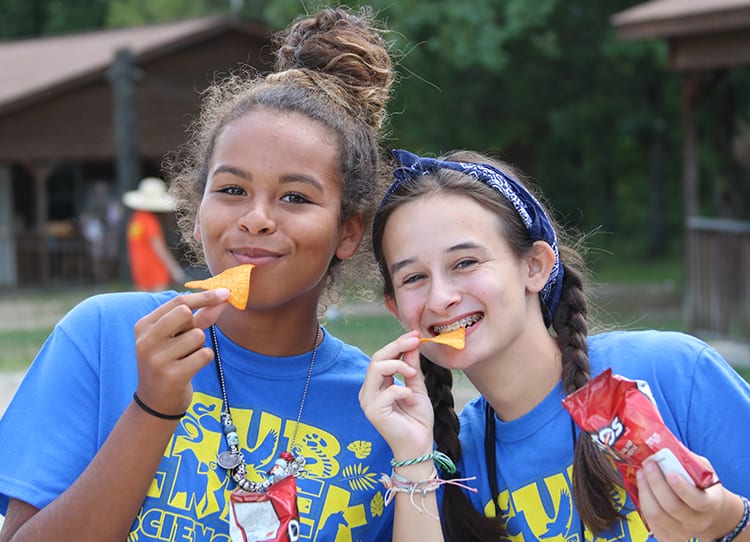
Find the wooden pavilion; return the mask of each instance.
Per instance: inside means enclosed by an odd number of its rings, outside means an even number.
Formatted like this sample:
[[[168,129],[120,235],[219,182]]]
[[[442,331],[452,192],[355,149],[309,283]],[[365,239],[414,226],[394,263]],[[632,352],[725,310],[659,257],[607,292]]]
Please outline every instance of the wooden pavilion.
[[[105,187],[117,202],[123,191],[135,188],[143,175],[160,176],[160,165],[165,153],[176,149],[184,141],[186,127],[198,110],[200,92],[217,75],[243,64],[264,71],[270,67],[270,34],[263,28],[231,17],[210,17],[166,23],[6,42],[0,42],[0,179],[0,287],[67,285],[92,281],[92,267],[81,231],[81,214],[95,184]]]
[[[711,89],[710,82],[729,70],[746,69],[750,64],[750,0],[652,0],[615,14],[611,20],[621,39],[663,39],[669,43],[669,68],[682,73],[682,125],[683,135],[682,176],[686,258],[685,315],[689,331],[750,339],[750,222],[732,217],[701,216],[701,185],[713,180],[700,178],[699,143],[696,125],[696,112]],[[747,201],[734,202],[747,214]]]

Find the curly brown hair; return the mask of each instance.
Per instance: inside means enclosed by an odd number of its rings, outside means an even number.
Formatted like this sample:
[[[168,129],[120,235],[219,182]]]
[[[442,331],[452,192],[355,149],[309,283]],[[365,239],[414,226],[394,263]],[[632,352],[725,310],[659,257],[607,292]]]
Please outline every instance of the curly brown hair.
[[[166,159],[165,166],[170,182],[170,191],[177,203],[177,222],[188,257],[196,264],[204,264],[201,245],[193,238],[193,230],[216,140],[226,125],[259,108],[300,114],[323,125],[335,135],[339,143],[338,166],[342,186],[341,221],[359,213],[368,221],[374,208],[383,157],[380,147],[386,120],[386,106],[395,77],[388,46],[372,12],[367,7],[354,12],[344,7],[323,9],[313,16],[301,18],[274,37],[276,62],[274,71],[264,76],[249,68],[241,67],[218,79],[204,91],[199,117],[190,126],[187,143]],[[335,256],[329,267],[329,283],[333,282],[334,271],[340,262]]]

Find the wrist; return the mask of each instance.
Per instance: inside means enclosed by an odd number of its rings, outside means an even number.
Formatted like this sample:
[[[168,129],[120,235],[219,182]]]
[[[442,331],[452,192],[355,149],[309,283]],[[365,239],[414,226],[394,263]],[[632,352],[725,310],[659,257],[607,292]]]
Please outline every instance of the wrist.
[[[185,410],[177,414],[161,412],[151,407],[147,404],[138,396],[137,392],[133,392],[133,401],[139,408],[139,409],[153,417],[163,420],[173,421],[180,420],[186,414]]]
[[[736,538],[739,534],[747,529],[750,522],[750,502],[747,498],[733,494],[728,492],[728,504],[726,513],[720,515],[721,519],[721,523],[714,529],[719,534],[714,537],[708,537],[716,542],[730,542]]]
[[[391,461],[391,465],[398,474],[405,476],[418,476],[424,474],[428,469],[430,473],[434,472],[437,473],[438,469],[444,472],[453,473],[457,470],[451,458],[438,450],[432,450],[426,454],[408,459],[400,460],[395,457]]]
[[[425,462],[402,466],[393,467],[393,472],[411,481],[417,481],[426,479],[432,475],[435,470],[434,462],[430,461],[429,462]]]

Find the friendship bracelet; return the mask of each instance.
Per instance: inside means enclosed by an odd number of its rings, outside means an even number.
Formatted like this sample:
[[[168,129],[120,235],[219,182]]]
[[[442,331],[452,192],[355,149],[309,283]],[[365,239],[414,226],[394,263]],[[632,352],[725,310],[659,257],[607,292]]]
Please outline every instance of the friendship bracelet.
[[[166,420],[178,420],[185,416],[186,412],[176,415],[164,414],[153,409],[147,405],[138,397],[136,391],[133,394],[133,399],[138,406],[144,411],[149,414],[155,417]]]
[[[393,471],[390,476],[383,474],[379,480],[387,489],[384,500],[387,507],[394,498],[396,493],[405,493],[409,494],[411,504],[422,513],[426,513],[435,519],[439,521],[439,516],[427,510],[424,501],[427,493],[436,491],[442,485],[454,485],[475,493],[479,490],[460,483],[464,481],[474,480],[477,477],[451,479],[445,480],[439,478],[437,471],[433,466],[432,474],[426,479],[416,482],[409,480]],[[421,506],[414,501],[414,493],[421,494],[423,502]]]
[[[434,450],[428,454],[412,459],[400,461],[396,461],[395,458],[390,461],[391,466],[394,468],[403,467],[412,465],[427,461],[432,460],[443,470],[449,473],[456,473],[456,467],[453,461],[445,454],[438,450]]]
[[[743,531],[747,528],[750,521],[750,502],[745,496],[740,496],[743,503],[743,514],[739,522],[731,532],[721,538],[715,540],[715,542],[731,542]]]

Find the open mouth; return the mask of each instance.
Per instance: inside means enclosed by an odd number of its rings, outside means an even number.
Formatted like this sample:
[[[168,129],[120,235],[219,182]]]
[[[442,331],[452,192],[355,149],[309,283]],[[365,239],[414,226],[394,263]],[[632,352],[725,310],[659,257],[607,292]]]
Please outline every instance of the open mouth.
[[[447,325],[433,326],[430,330],[436,335],[448,332],[462,327],[467,329],[483,318],[483,314],[477,313],[458,320]]]

